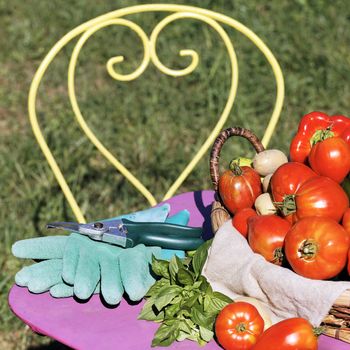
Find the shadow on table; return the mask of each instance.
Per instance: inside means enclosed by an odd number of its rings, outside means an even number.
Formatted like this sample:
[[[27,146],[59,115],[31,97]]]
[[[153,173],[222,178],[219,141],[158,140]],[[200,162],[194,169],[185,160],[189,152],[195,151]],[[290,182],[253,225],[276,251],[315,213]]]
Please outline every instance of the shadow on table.
[[[71,348],[58,342],[54,341],[47,344],[30,346],[27,350],[71,350]]]

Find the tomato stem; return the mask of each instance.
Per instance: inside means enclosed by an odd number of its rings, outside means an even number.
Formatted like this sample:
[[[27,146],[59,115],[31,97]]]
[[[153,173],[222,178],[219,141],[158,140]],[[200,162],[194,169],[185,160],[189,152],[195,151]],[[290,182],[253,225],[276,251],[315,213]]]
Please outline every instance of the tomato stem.
[[[304,241],[298,251],[300,251],[299,252],[303,258],[309,259],[313,258],[316,254],[318,250],[318,247],[316,243],[312,241],[308,240]]]
[[[235,328],[236,328],[237,332],[245,332],[246,330],[246,325],[242,322],[238,324],[237,324]]]
[[[316,337],[318,337],[324,332],[325,328],[326,327],[320,326],[318,327],[313,327],[313,332]]]
[[[282,247],[278,247],[280,248],[276,248],[274,252],[274,258],[272,262],[275,264],[281,265],[283,261],[284,254],[283,253]]]
[[[281,211],[284,216],[287,216],[295,212],[296,212],[296,206],[295,199],[295,195],[287,195],[283,197],[283,201],[281,202],[274,202],[274,205]]]
[[[244,173],[243,172],[239,164],[239,159],[238,162],[234,160],[232,160],[229,165],[230,170],[234,173],[235,176],[240,176]]]
[[[310,141],[311,146],[315,145],[317,143],[325,140],[328,138],[334,137],[334,132],[331,131],[333,125],[331,125],[324,129],[317,130],[311,138]]]

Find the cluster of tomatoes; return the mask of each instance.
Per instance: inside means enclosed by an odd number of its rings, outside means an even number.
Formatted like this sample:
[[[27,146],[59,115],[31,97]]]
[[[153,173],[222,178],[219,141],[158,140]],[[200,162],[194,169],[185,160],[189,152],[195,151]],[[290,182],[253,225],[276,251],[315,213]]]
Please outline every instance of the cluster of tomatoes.
[[[338,275],[345,267],[348,259],[348,269],[350,274],[350,220],[349,197],[342,186],[347,179],[350,169],[350,119],[344,116],[329,116],[320,112],[313,112],[306,115],[301,119],[298,130],[290,146],[290,162],[279,150],[267,150],[256,155],[251,166],[241,166],[235,162],[231,163],[230,168],[219,179],[219,194],[224,204],[233,215],[232,224],[246,237],[253,251],[262,255],[270,262],[279,265],[285,264],[290,266],[295,272],[305,277],[315,279],[329,279]]]
[[[239,301],[228,305],[221,310],[216,320],[215,327],[215,333],[219,343],[226,350],[290,350],[294,349],[303,350],[317,350],[318,346],[317,337],[321,331],[318,327],[314,327],[306,320],[302,318],[292,318],[281,321],[264,330],[264,320],[259,313],[256,307],[246,302]]]
[[[348,271],[350,275],[350,218],[349,197],[345,190],[350,169],[350,119],[344,116],[329,116],[320,112],[312,112],[302,118],[297,132],[291,143],[289,159],[279,150],[267,150],[256,155],[253,161],[243,166],[239,161],[248,161],[244,158],[230,162],[230,169],[219,178],[219,193],[222,201],[233,216],[232,224],[247,240],[253,251],[264,256],[267,261],[279,265],[285,264],[304,277],[315,279],[331,279],[345,269],[348,259]],[[254,306],[243,302],[236,302],[226,306],[220,313],[216,321],[215,331],[218,341],[226,350],[245,349],[261,350],[278,349],[317,349],[317,329],[313,328],[307,320],[300,318],[287,319],[272,326],[264,331],[264,320]]]

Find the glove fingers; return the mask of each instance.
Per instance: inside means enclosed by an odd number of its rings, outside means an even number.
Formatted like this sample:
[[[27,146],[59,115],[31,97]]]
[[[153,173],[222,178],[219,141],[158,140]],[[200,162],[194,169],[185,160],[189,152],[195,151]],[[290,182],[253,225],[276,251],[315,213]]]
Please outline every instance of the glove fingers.
[[[52,297],[59,298],[64,298],[71,297],[75,294],[74,293],[73,287],[64,283],[58,283],[50,288],[50,293]],[[95,289],[94,294],[98,294],[100,291],[100,284],[98,284]]]
[[[184,209],[186,210],[182,210],[175,214],[167,218],[165,222],[175,224],[186,226],[188,223],[190,218],[190,214],[188,210]],[[185,252],[181,250],[163,249],[162,250],[160,256],[161,259],[166,260],[170,260],[174,254],[175,255],[176,255],[180,258],[184,258],[185,256]]]
[[[22,240],[14,243],[12,246],[12,254],[19,258],[42,259],[40,260],[49,259],[57,259],[62,258],[65,244],[67,240],[67,236],[49,236],[45,237],[40,237]]]
[[[128,294],[130,299],[134,301],[142,299],[154,281],[150,274],[149,256],[145,253],[144,246],[140,245],[134,248],[125,250],[125,252],[121,254],[119,258],[120,264],[120,268],[122,280],[126,293]]]
[[[34,293],[42,293],[47,291],[54,285],[62,282],[61,274],[62,270],[62,259],[55,259],[53,260],[49,260],[41,262],[36,264],[36,268],[33,267],[30,272],[31,275],[28,281],[27,286],[29,290]]]
[[[101,292],[105,301],[110,305],[114,305],[118,304],[121,300],[124,290],[121,279],[120,269],[119,266],[119,262],[117,258],[105,255],[106,256],[101,257],[100,263],[101,273]]]
[[[15,276],[15,281],[17,285],[22,286],[28,286],[28,283],[34,278],[38,276],[45,277],[46,274],[49,279],[56,274],[57,270],[62,270],[62,259],[55,259],[53,260],[48,260],[37,263],[31,264],[33,265],[23,267]]]
[[[153,207],[148,209],[124,215],[122,215],[108,219],[101,220],[99,221],[107,222],[115,220],[124,218],[132,221],[139,222],[164,222],[166,219],[169,213],[170,209],[170,204],[166,203],[162,205],[157,207]]]
[[[182,250],[163,249],[162,249],[161,252],[160,256],[159,258],[163,260],[168,260],[169,262],[171,258],[175,255],[176,255],[181,259],[185,258],[185,252]]]
[[[50,288],[50,295],[56,298],[64,298],[73,296],[73,287],[64,283],[58,283]]]
[[[62,277],[64,281],[68,284],[73,285],[75,280],[76,273],[79,259],[80,248],[78,244],[70,237],[65,248],[63,256],[63,262]]]
[[[167,223],[176,224],[180,225],[187,226],[188,223],[190,218],[190,214],[188,210],[184,209],[186,210],[182,210],[173,215],[168,217],[165,221]]]
[[[91,251],[82,250],[79,255],[79,259],[76,271],[76,274],[74,282],[74,294],[79,298],[84,300],[89,298],[93,293],[100,279],[100,270],[98,261],[95,255],[91,255]]]

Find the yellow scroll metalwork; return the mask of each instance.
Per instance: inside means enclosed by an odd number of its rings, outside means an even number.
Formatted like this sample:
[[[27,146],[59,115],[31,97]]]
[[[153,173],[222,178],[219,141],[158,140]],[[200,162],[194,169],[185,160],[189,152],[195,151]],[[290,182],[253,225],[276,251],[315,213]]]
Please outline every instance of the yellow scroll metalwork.
[[[191,56],[191,62],[186,68],[178,70],[171,69],[162,64],[157,55],[156,46],[158,37],[163,29],[170,23],[176,20],[189,18],[201,21],[210,26],[217,32],[225,44],[231,62],[231,84],[227,102],[213,130],[198,151],[166,193],[163,199],[168,199],[174,194],[210,147],[217,135],[223,127],[230,113],[235,99],[238,82],[238,65],[234,49],[230,39],[221,24],[227,25],[237,30],[243,34],[255,44],[265,56],[272,68],[276,81],[277,94],[274,109],[262,140],[265,147],[268,145],[278,120],[282,108],[284,96],[284,85],[283,76],[279,64],[271,52],[261,39],[249,29],[239,22],[225,15],[204,9],[182,5],[158,4],[149,4],[129,7],[111,12],[84,23],[68,33],[56,43],[43,60],[34,76],[30,89],[28,101],[29,117],[34,133],[41,148],[77,220],[82,223],[86,221],[63,175],[46,142],[39,125],[36,113],[36,97],[41,80],[50,64],[63,47],[76,37],[81,36],[74,48],[70,61],[68,71],[68,86],[69,96],[74,114],[80,126],[87,136],[110,163],[128,179],[136,189],[142,193],[152,206],[158,202],[148,189],[125,167],[118,160],[103,144],[95,135],[90,128],[82,115],[76,98],[74,81],[76,64],[78,60],[79,54],[85,43],[94,33],[103,28],[110,26],[122,26],[127,27],[138,35],[143,45],[144,55],[141,63],[135,71],[129,74],[122,74],[117,71],[117,66],[125,59],[121,56],[112,57],[108,61],[106,67],[109,74],[113,79],[120,81],[131,81],[142,75],[150,61],[163,73],[175,77],[179,77],[192,73],[198,65],[199,59],[198,54],[193,50],[186,49],[180,50],[179,56]],[[172,12],[155,26],[149,38],[139,26],[133,22],[122,17],[133,14],[153,11]]]

